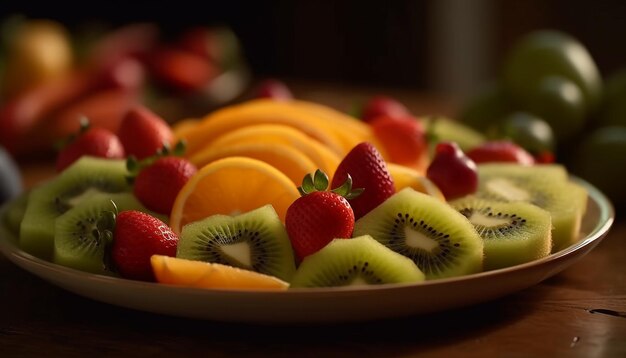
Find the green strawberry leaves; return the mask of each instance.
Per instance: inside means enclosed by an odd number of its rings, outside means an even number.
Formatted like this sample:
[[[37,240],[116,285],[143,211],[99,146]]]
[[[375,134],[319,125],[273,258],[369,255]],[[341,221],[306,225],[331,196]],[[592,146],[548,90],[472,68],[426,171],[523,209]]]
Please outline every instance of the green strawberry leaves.
[[[324,171],[318,169],[313,173],[307,174],[303,179],[302,186],[298,187],[298,190],[302,197],[317,191],[327,191],[329,184],[329,179],[327,175]],[[340,186],[330,191],[344,197],[349,200],[357,197],[365,190],[362,188],[352,189],[352,177],[348,174],[346,181]]]
[[[127,177],[128,182],[132,183],[141,170],[149,166],[153,163],[160,158],[168,156],[183,156],[186,150],[186,140],[179,140],[172,149],[168,143],[164,143],[163,147],[156,151],[156,153],[152,156],[139,160],[134,156],[129,156],[127,159],[126,166],[129,173]]]

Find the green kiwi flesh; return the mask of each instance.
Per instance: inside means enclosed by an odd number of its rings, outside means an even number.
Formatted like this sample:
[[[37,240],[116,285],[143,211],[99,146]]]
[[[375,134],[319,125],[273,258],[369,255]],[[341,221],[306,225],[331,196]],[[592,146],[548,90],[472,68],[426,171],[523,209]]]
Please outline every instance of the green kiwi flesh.
[[[356,222],[353,235],[358,236],[369,234],[375,239],[394,251],[412,259],[428,279],[444,278],[476,273],[482,271],[483,251],[483,241],[467,218],[461,214],[449,205],[431,196],[417,192],[410,188],[406,188],[391,197]]]
[[[551,218],[548,212],[534,205],[523,202],[498,202],[485,200],[470,196],[450,202],[450,204],[461,213],[466,216],[484,241],[484,270],[492,270],[516,265],[542,258],[549,255],[552,247],[551,234]]]
[[[7,204],[6,212],[5,210],[4,220],[9,231],[17,237],[19,237],[20,225],[24,216],[24,215],[28,201],[29,192],[24,192]]]
[[[475,195],[481,198],[498,201],[511,202],[519,201],[528,202],[548,211],[551,215],[553,228],[552,233],[553,253],[569,246],[578,240],[581,223],[587,206],[587,193],[583,187],[568,180],[567,173],[563,167],[557,165],[531,166],[523,166],[491,164],[478,166],[479,180],[479,188]]]
[[[214,215],[199,221],[188,224],[183,227],[179,240],[177,251],[177,257],[187,259],[223,264],[250,270],[274,276],[286,281],[290,281],[295,271],[295,262],[292,247],[283,224],[272,206],[268,205],[236,216]]]
[[[106,229],[113,230],[112,220],[108,220],[107,212],[114,212],[113,200],[118,211],[135,210],[155,215],[150,212],[136,199],[132,193],[119,193],[115,194],[103,193],[93,193],[87,198],[55,219],[55,232],[53,258],[53,262],[65,266],[84,271],[98,274],[113,275],[114,269],[110,262],[109,251],[112,237],[107,238],[104,233]]]
[[[470,127],[460,122],[444,117],[431,117],[426,119],[425,124],[429,134],[430,132],[437,142],[444,141],[452,141],[457,143],[462,150],[467,151],[475,147],[480,145],[486,141],[485,136],[481,133]]]
[[[334,239],[322,249],[315,253],[306,257],[299,266],[292,280],[290,288],[307,287],[361,286],[398,283],[412,283],[424,281],[425,277],[412,260],[393,251],[378,242],[368,235],[347,239]]]
[[[22,249],[31,254],[47,260],[51,259],[53,253],[54,239],[55,219],[95,192],[114,193],[131,191],[126,178],[127,172],[124,160],[113,160],[88,157],[82,157],[52,180],[33,189],[29,197],[25,213],[20,226],[20,239],[19,243]]]

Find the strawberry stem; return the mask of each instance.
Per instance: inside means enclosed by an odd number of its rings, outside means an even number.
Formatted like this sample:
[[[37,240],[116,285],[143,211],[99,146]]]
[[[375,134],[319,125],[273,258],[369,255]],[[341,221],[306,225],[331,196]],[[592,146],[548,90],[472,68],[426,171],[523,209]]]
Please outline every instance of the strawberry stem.
[[[313,174],[311,173],[307,174],[303,179],[302,185],[298,189],[302,197],[317,191],[326,191],[329,186],[329,179],[327,175],[324,171],[317,169]],[[345,182],[340,186],[330,191],[346,198],[347,199],[353,199],[360,195],[364,190],[364,188],[351,189],[353,181],[349,173]]]
[[[54,143],[54,148],[58,151],[60,151],[76,140],[79,137],[89,130],[91,126],[89,119],[84,115],[80,115],[79,120],[79,130],[76,132],[69,135],[65,138],[59,140]]]
[[[126,166],[129,173],[126,178],[129,183],[133,183],[135,178],[139,173],[143,169],[151,165],[160,158],[172,155],[175,156],[183,156],[186,150],[186,142],[184,139],[179,141],[175,144],[173,150],[168,143],[164,143],[162,147],[157,150],[155,154],[149,157],[139,160],[133,156],[129,156],[126,162]]]

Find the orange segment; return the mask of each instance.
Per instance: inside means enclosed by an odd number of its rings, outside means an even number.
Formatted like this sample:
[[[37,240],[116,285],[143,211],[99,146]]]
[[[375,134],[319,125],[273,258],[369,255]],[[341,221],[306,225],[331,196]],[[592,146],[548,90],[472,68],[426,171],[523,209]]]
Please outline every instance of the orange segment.
[[[188,223],[200,220],[215,214],[234,215],[252,210],[268,204],[272,205],[283,222],[288,206],[300,196],[296,186],[287,176],[272,166],[260,160],[242,157],[227,157],[210,163],[199,170],[183,187],[176,198],[170,217],[170,226],[176,233],[180,233],[183,226]]]
[[[195,130],[200,122],[200,120],[193,118],[186,119],[180,120],[176,122],[171,126],[173,134],[177,139],[184,138],[186,135],[188,133]]]
[[[206,148],[201,151],[201,153],[215,148],[226,147],[243,144],[259,143],[270,144],[283,144],[288,145],[300,151],[313,161],[316,166],[332,176],[340,161],[340,157],[318,141],[309,137],[299,130],[285,125],[275,124],[261,124],[243,127],[225,134],[217,138]],[[202,156],[199,152],[191,158]]]
[[[387,163],[388,170],[394,181],[395,188],[397,192],[407,187],[411,187],[417,191],[433,196],[445,201],[445,198],[437,186],[430,180],[415,169],[394,163]]]
[[[309,173],[315,172],[317,166],[306,155],[290,146],[280,143],[245,143],[231,146],[212,146],[192,156],[189,160],[199,168],[215,160],[235,156],[247,157],[260,160],[269,164],[283,173],[295,184],[299,185],[304,177]]]
[[[288,107],[278,107],[269,100],[257,100],[221,109],[205,117],[195,130],[184,133],[184,137],[187,141],[188,145],[187,149],[189,154],[193,154],[224,133],[246,126],[266,123],[281,124],[296,128],[300,130],[307,135],[321,142],[339,155],[343,155],[346,151],[336,133],[336,125],[329,122],[314,114]],[[265,105],[269,103],[271,106]]]
[[[151,258],[151,264],[156,278],[159,283],[170,284],[188,287],[222,289],[279,290],[285,290],[289,287],[288,283],[275,277],[251,271],[220,264],[189,260],[159,255],[153,255]]]

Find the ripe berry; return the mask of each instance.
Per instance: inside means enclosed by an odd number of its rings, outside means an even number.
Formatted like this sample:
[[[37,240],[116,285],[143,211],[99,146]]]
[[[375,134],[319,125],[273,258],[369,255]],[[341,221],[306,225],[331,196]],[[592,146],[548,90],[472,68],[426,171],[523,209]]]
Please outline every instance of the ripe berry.
[[[155,217],[139,211],[124,211],[116,215],[111,256],[115,267],[122,277],[139,280],[154,281],[154,276],[150,261],[151,255],[158,255],[175,256],[179,237],[164,223]]]
[[[136,106],[128,112],[122,121],[118,130],[118,135],[128,156],[133,156],[140,160],[153,155],[165,145],[172,144],[174,136],[168,124],[161,118],[147,108],[142,106]]]
[[[390,97],[380,95],[370,98],[364,106],[361,116],[362,120],[366,122],[370,122],[377,117],[382,116],[388,116],[393,118],[397,118],[410,115],[409,110],[400,102]]]
[[[437,185],[447,200],[458,198],[475,192],[478,186],[478,177],[476,165],[471,159],[466,156],[456,143],[452,142],[441,142],[436,145],[435,155],[427,170],[427,177]]]
[[[125,154],[124,148],[120,140],[115,134],[104,128],[90,128],[87,119],[81,122],[81,128],[78,134],[73,136],[68,139],[68,143],[63,146],[57,157],[56,164],[56,170],[60,172],[84,155],[114,159],[124,158]]]

